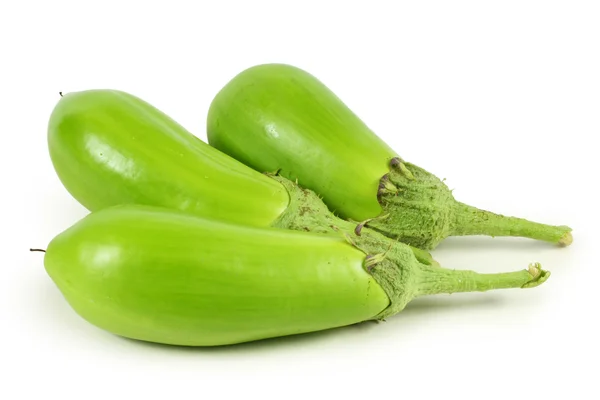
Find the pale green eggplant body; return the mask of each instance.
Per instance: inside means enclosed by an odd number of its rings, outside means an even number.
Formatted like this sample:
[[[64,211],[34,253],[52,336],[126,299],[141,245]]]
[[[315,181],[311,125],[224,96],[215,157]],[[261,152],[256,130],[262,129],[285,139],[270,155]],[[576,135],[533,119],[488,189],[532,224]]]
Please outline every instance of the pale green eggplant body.
[[[167,344],[195,346],[216,346],[334,328],[372,319],[391,303],[379,284],[362,268],[366,255],[341,239],[330,236],[282,230],[247,227],[192,216],[176,211],[144,206],[118,206],[90,214],[51,241],[45,255],[46,270],[74,310],[89,322],[105,330],[124,337]]]
[[[92,211],[120,204],[144,204],[177,209],[198,215],[256,226],[270,226],[287,207],[289,200],[287,192],[279,183],[247,167],[203,142],[156,108],[131,94],[113,90],[90,90],[63,95],[52,113],[48,129],[48,144],[51,158],[59,178],[70,193],[83,205]]]
[[[180,211],[148,206],[125,205],[112,207],[92,213],[53,239],[47,249],[44,260],[46,270],[73,309],[86,320],[102,329],[127,338],[175,345],[212,346],[231,344],[340,327],[368,320],[381,320],[400,312],[415,297],[434,294],[537,287],[549,278],[549,273],[536,264],[526,270],[482,275],[470,270],[451,270],[419,263],[407,246],[392,246],[384,253],[372,253],[358,243],[334,236],[269,228],[249,227],[190,215]]]
[[[573,241],[569,226],[553,226],[501,215],[478,209],[455,200],[450,189],[436,176],[417,166],[403,160],[372,131],[325,85],[307,72],[293,66],[280,64],[267,64],[249,68],[236,76],[221,89],[212,102],[208,113],[207,130],[209,143],[215,147],[259,171],[278,171],[282,175],[319,194],[330,209],[341,217],[354,220],[390,237],[423,249],[434,249],[445,237],[457,235],[521,236],[566,245]]]
[[[380,180],[389,170],[389,160],[397,155],[381,140],[326,86],[303,70],[288,65],[270,64],[249,68],[238,75],[217,94],[210,107],[207,124],[208,141],[211,145],[259,171],[278,171],[287,178],[293,180],[321,195],[331,210],[343,217],[360,221],[377,216],[383,211],[376,196]]]

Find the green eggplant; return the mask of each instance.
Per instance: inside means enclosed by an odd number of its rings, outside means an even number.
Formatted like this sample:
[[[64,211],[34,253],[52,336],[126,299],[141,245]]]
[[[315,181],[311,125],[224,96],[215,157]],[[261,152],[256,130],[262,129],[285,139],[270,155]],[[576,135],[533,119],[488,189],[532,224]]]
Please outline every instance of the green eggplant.
[[[48,126],[48,144],[50,156],[58,177],[74,198],[91,211],[122,204],[135,204],[157,206],[179,210],[195,215],[258,227],[273,227],[322,233],[354,235],[355,224],[335,217],[315,194],[280,176],[261,174],[203,142],[161,111],[133,95],[118,90],[89,90],[65,94],[52,111]],[[382,249],[389,247],[389,239],[376,231],[363,230],[364,240],[375,243]],[[432,264],[437,264],[425,250],[412,249],[420,260]]]
[[[538,286],[550,275],[536,264],[523,271],[495,274],[480,274],[470,271],[448,270],[419,263],[407,246],[394,247],[384,254],[368,253],[344,239],[330,235],[246,226],[194,216],[180,211],[150,206],[122,205],[93,212],[54,238],[49,244],[44,257],[45,269],[72,308],[89,323],[114,334],[138,340],[184,346],[217,346],[328,329],[388,317],[399,312],[415,297],[434,294]]]
[[[207,119],[208,143],[258,171],[278,171],[282,175],[317,193],[334,213],[342,217],[360,222],[359,227],[366,226],[419,248],[434,249],[444,238],[453,235],[521,236],[566,245],[572,242],[571,228],[564,226],[551,226],[513,217],[509,217],[478,209],[455,200],[450,190],[440,179],[418,166],[405,161],[358,118],[331,90],[309,73],[293,66],[282,64],[266,64],[249,68],[236,76],[221,89],[212,102]]]

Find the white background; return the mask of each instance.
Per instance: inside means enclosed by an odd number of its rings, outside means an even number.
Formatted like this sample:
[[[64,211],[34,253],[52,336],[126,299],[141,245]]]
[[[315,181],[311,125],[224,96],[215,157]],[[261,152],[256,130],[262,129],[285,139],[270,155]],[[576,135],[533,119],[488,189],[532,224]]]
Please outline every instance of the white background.
[[[74,1],[6,1],[0,7],[1,228],[0,325],[0,399],[43,398],[81,399],[98,398],[361,398],[539,398],[549,395],[580,399],[598,398],[599,251],[597,241],[598,134],[600,129],[600,12],[596,1],[494,1],[333,2],[247,1],[178,2]],[[45,247],[52,237],[88,213],[60,186],[47,153],[46,123],[61,92],[110,87],[130,92],[152,103],[205,140],[205,116],[212,97],[233,76],[249,66],[269,62],[290,63],[312,72],[342,98],[366,123],[405,158],[445,178],[459,200],[484,208],[553,224],[568,224],[574,228],[574,244],[566,249],[519,239],[463,238],[446,240],[433,254],[447,268],[471,268],[484,272],[516,270],[536,260],[553,273],[549,281],[535,289],[433,297],[416,300],[402,313],[381,324],[371,323],[324,332],[223,348],[193,349],[146,344],[116,337],[87,324],[71,310],[43,269],[43,254],[28,252],[29,247]]]

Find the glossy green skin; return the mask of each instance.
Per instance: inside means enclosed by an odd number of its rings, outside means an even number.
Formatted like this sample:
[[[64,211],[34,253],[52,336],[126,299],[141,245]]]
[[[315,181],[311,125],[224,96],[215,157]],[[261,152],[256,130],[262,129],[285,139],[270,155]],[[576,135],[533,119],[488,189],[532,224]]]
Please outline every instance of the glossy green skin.
[[[255,226],[269,226],[287,207],[289,200],[286,190],[277,182],[247,167],[203,142],[156,108],[135,96],[115,90],[90,90],[66,94],[53,110],[48,127],[48,144],[53,165],[64,186],[79,202],[92,211],[115,205],[131,203],[161,206],[203,216]],[[239,193],[239,196],[232,196],[232,192]]]
[[[377,200],[378,184],[383,175],[389,171],[389,160],[398,155],[373,133],[332,91],[310,74],[293,66],[278,64],[268,64],[249,68],[235,77],[217,94],[210,107],[207,123],[208,140],[211,145],[261,172],[281,170],[280,174],[292,180],[298,179],[300,185],[309,188],[322,196],[329,208],[340,216],[360,221],[378,216],[382,210]]]
[[[383,290],[363,268],[365,255],[340,238],[293,231],[247,227],[186,215],[181,212],[144,206],[127,205],[114,207],[93,213],[53,239],[46,252],[44,261],[46,270],[75,311],[91,323],[114,334],[146,341],[178,345],[201,346],[223,345],[339,327],[371,319],[388,306],[389,300]]]

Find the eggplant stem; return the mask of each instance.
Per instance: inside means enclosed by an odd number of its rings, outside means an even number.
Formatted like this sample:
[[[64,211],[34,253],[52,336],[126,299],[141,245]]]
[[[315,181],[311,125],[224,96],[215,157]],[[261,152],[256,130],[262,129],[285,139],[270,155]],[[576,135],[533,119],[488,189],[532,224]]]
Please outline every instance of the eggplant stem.
[[[500,236],[510,236],[523,237],[540,240],[565,246],[571,245],[573,239],[570,226],[554,226],[531,221],[515,217],[505,216],[476,208],[457,201],[454,212],[455,219],[451,229],[451,234],[459,236],[466,235],[488,235],[493,237]]]
[[[533,263],[525,270],[512,272],[483,274],[467,270],[452,270],[441,268],[421,267],[419,283],[416,296],[444,293],[450,294],[460,292],[482,292],[490,290],[514,288],[532,288],[540,285],[549,278],[550,272],[543,270],[539,263]]]

